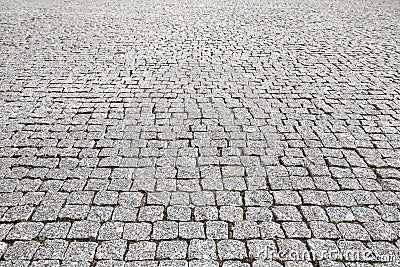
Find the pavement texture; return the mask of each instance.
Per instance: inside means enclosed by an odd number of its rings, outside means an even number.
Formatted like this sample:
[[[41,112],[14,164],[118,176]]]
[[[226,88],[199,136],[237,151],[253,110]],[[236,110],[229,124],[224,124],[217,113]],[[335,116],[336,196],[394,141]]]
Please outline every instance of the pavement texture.
[[[0,1],[0,266],[203,267],[347,266],[352,267],[399,266],[400,249],[400,1],[345,0],[199,1],[146,0],[140,1]]]

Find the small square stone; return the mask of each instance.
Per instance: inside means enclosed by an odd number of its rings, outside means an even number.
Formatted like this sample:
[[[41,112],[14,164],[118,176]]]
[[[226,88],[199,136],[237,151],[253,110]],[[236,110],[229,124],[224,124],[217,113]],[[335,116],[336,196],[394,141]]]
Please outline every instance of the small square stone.
[[[264,239],[271,239],[282,238],[286,237],[284,235],[283,229],[282,231],[280,224],[273,222],[264,222],[259,225],[260,229],[261,237]]]
[[[216,246],[214,241],[212,240],[201,240],[195,239],[190,241],[189,247],[189,251],[188,253],[189,259],[216,259]]]
[[[138,218],[139,221],[145,221],[152,222],[159,221],[163,220],[163,215],[164,217],[163,211],[164,213],[164,207],[162,206],[145,206],[140,208]]]
[[[150,240],[150,234],[152,230],[152,225],[149,223],[126,223],[124,228],[123,239],[139,241],[140,240]]]
[[[144,194],[139,192],[123,192],[119,194],[118,204],[122,206],[123,207],[131,208],[134,207],[139,207],[143,204],[144,198]]]
[[[187,255],[187,253],[188,245],[186,241],[161,241],[158,246],[156,254],[158,258],[165,259],[185,259]]]
[[[218,210],[216,207],[212,206],[202,206],[198,207],[195,207],[194,212],[194,217],[196,221],[203,221],[218,220]]]
[[[280,205],[300,205],[302,202],[300,196],[296,191],[282,190],[280,191],[275,191],[272,193],[275,201],[275,204]]]
[[[346,239],[353,240],[369,240],[369,238],[370,238],[368,233],[362,226],[358,224],[346,223],[339,223],[337,226],[339,230]]]
[[[300,213],[296,207],[292,206],[274,206],[272,209],[272,211],[275,216],[277,221],[301,221],[302,219],[302,217]]]
[[[285,222],[281,224],[288,238],[311,238],[311,233],[310,229],[308,229],[307,225],[303,222]]]
[[[271,194],[266,190],[256,190],[252,191],[246,191],[245,194],[245,205],[248,206],[259,206],[266,207],[271,206],[273,202],[273,198]]]
[[[187,206],[171,206],[167,208],[167,218],[168,220],[183,221],[189,221],[191,217],[191,208]]]
[[[228,223],[220,221],[207,221],[206,224],[206,230],[207,238],[210,239],[227,239],[228,237]]]
[[[118,192],[112,191],[98,191],[96,195],[94,201],[95,204],[100,205],[114,205],[118,203]]]
[[[340,233],[337,229],[335,224],[326,222],[327,221],[314,221],[310,222],[310,227],[314,236],[317,238],[325,238],[334,239],[342,237]]]
[[[355,220],[354,216],[351,211],[350,209],[343,207],[328,207],[326,210],[330,219],[330,221],[334,222],[338,222],[353,221]]]
[[[11,230],[7,236],[7,240],[31,240],[38,236],[40,232],[44,225],[43,223],[29,222],[20,222],[22,223],[17,223]]]
[[[193,205],[198,206],[204,206],[211,205],[215,205],[215,197],[213,192],[205,191],[197,191],[199,192],[194,192],[190,194],[190,197]]]
[[[166,239],[172,239],[177,238],[178,234],[178,224],[177,222],[169,221],[158,221],[153,224],[152,240],[153,239],[157,240]]]
[[[7,250],[3,257],[6,260],[28,260],[32,259],[33,256],[40,245],[40,243],[35,241],[15,241]]]
[[[152,242],[144,241],[138,241],[140,242],[131,243],[128,251],[126,257],[127,260],[138,260],[142,261],[143,260],[151,260],[155,258],[156,248],[156,243]]]
[[[222,205],[227,206],[238,206],[242,205],[242,199],[239,192],[225,191],[217,191],[217,205],[220,206]]]
[[[328,218],[324,209],[318,206],[301,206],[301,211],[303,215],[307,221],[328,221]]]
[[[276,246],[273,240],[249,240],[248,242],[247,240],[247,245],[249,252],[249,258],[254,259],[270,259],[273,252],[276,252]]]
[[[234,239],[247,239],[256,238],[260,237],[260,233],[258,225],[256,222],[247,221],[243,221],[241,222],[235,222],[232,229],[233,231],[233,235]]]
[[[100,227],[100,223],[99,222],[87,221],[75,221],[72,225],[72,226],[68,235],[68,238],[78,239],[91,238],[95,238],[97,237],[97,233]]]
[[[53,240],[45,240],[44,242],[37,251],[34,258],[43,260],[46,259],[57,259],[61,260],[64,258],[64,254],[68,246],[68,242],[64,240],[55,239]]]
[[[243,210],[241,207],[227,206],[221,206],[219,211],[220,219],[221,220],[232,222],[239,221],[243,220]]]
[[[120,222],[106,222],[100,227],[98,237],[97,239],[100,240],[110,240],[117,239],[121,238],[123,232],[123,228],[124,224]]]
[[[126,248],[127,248],[127,241],[125,240],[112,240],[110,241],[103,241],[97,248],[96,255],[96,259],[103,259],[118,260],[122,260],[124,256]]]
[[[114,221],[129,222],[136,221],[138,212],[140,210],[137,208],[132,208],[119,206],[115,208],[112,215],[112,220]]]
[[[39,235],[41,238],[50,239],[62,238],[66,238],[67,235],[69,231],[71,224],[72,223],[66,222],[53,222],[51,223],[47,223],[43,228]]]
[[[250,221],[271,221],[273,216],[271,211],[269,208],[263,207],[248,207],[246,213],[246,219]]]
[[[218,254],[219,258],[223,260],[236,259],[243,259],[248,256],[247,255],[245,244],[245,243],[235,240],[223,240],[219,241],[217,246],[218,250]]]
[[[95,251],[97,246],[97,243],[91,242],[71,242],[66,252],[64,260],[69,261],[80,261],[89,262],[93,261],[95,255]]]
[[[108,206],[91,206],[90,212],[89,213],[87,217],[87,220],[93,221],[104,222],[110,220],[111,216],[113,212],[113,208]]]
[[[186,239],[201,238],[205,238],[204,224],[200,222],[180,222],[179,225],[179,236]]]

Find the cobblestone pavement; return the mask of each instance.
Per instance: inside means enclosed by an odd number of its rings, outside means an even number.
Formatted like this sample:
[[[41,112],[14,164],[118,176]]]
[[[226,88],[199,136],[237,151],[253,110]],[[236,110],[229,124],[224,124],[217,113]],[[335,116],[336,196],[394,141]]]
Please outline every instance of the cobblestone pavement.
[[[196,267],[331,266],[367,267],[374,266],[399,266],[400,249],[400,2],[396,0],[314,0],[231,1],[219,0],[177,1],[172,0],[114,1],[20,1],[0,1],[0,266]]]

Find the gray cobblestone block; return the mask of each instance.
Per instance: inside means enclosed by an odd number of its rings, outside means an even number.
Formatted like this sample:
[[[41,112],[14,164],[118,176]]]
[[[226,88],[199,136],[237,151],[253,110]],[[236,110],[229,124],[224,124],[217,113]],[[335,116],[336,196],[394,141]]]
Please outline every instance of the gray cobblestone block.
[[[378,241],[386,240],[389,241],[395,240],[397,237],[395,230],[391,227],[389,223],[379,221],[371,222],[365,222],[363,225],[373,240]]]
[[[205,191],[197,191],[199,192],[194,192],[190,194],[191,201],[193,205],[200,206],[215,205],[215,197],[213,192]]]
[[[328,207],[326,210],[330,219],[330,221],[335,222],[354,221],[355,219],[354,215],[353,214],[350,209],[343,207]]]
[[[122,206],[123,207],[131,208],[134,207],[138,207],[142,204],[144,196],[142,193],[138,192],[123,192],[119,194],[118,204]]]
[[[71,228],[67,237],[75,239],[96,238],[97,236],[98,231],[100,227],[100,223],[99,222],[85,221],[77,221],[72,224]]]
[[[354,215],[355,219],[356,220],[360,222],[378,221],[379,220],[381,219],[380,215],[373,209],[364,207],[352,207],[351,210]]]
[[[162,260],[161,262],[160,260],[158,267],[188,267],[188,262],[185,260]]]
[[[319,205],[326,205],[330,204],[327,193],[323,191],[307,190],[305,191],[303,191],[300,193],[303,199],[304,204]]]
[[[123,232],[124,226],[124,224],[120,222],[106,222],[101,225],[97,239],[100,240],[112,240],[121,238]]]
[[[164,213],[164,207],[162,206],[145,206],[140,208],[138,218],[139,221],[144,221],[153,222],[157,221],[162,220],[164,216],[163,211]]]
[[[244,178],[242,177],[227,177],[222,179],[223,180],[224,190],[231,190],[242,191],[247,189],[247,186]]]
[[[259,225],[260,229],[261,236],[263,239],[267,239],[284,238],[284,233],[281,227],[278,223],[274,222],[264,222]]]
[[[304,217],[307,221],[328,221],[328,217],[324,209],[318,206],[301,206],[301,211]]]
[[[118,192],[112,191],[100,191],[96,193],[96,194],[93,202],[98,205],[116,205],[118,202]]]
[[[217,258],[216,253],[216,246],[214,241],[212,240],[204,240],[194,239],[190,241],[189,246],[188,255],[189,259],[215,259]]]
[[[156,248],[156,243],[147,241],[141,241],[139,242],[132,243],[129,245],[129,249],[126,255],[126,259],[129,260],[141,260],[139,261],[147,260],[151,260],[155,258]]]
[[[11,229],[6,238],[8,240],[31,240],[37,237],[39,234],[44,225],[43,223],[29,222],[20,222],[22,223],[18,223]]]
[[[288,238],[311,238],[311,232],[309,228],[307,227],[306,223],[302,222],[285,222],[281,224]]]
[[[185,259],[187,255],[187,253],[188,245],[186,241],[161,241],[158,246],[157,249],[156,257],[162,259]]]
[[[255,262],[254,260],[252,267],[260,267],[264,266],[269,267],[282,267],[283,265],[276,261],[268,260],[256,260]]]
[[[272,211],[277,221],[301,221],[302,219],[301,213],[300,213],[296,207],[292,206],[274,206],[272,209]]]
[[[252,191],[246,191],[245,194],[245,205],[248,206],[271,206],[273,201],[273,198],[271,194],[266,190],[256,190]]]
[[[13,225],[11,224],[0,224],[0,241],[1,241],[6,237],[9,232],[13,227]]]
[[[90,206],[88,205],[66,205],[61,209],[59,215],[57,216],[61,219],[84,220],[87,217],[90,210]]]
[[[343,237],[349,240],[369,240],[370,238],[369,234],[368,233],[365,229],[365,228],[358,224],[344,223],[339,223],[337,226],[340,232],[342,233]]]
[[[49,223],[45,224],[41,231],[39,235],[40,238],[53,239],[62,238],[66,238],[67,235],[71,226],[71,223],[67,222],[51,222],[53,223]]]
[[[35,208],[29,205],[23,205],[25,206],[20,206],[10,207],[5,213],[1,219],[1,221],[6,222],[25,221],[29,219]]]
[[[246,219],[250,221],[271,221],[273,216],[271,211],[269,208],[263,207],[248,207],[246,211]]]
[[[168,205],[170,201],[171,192],[155,192],[153,193],[148,193],[147,198],[147,204],[152,205]]]
[[[111,260],[100,260],[96,262],[96,267],[124,267],[126,263],[125,261]]]
[[[64,259],[64,260],[68,261],[85,262],[91,262],[94,258],[97,245],[97,243],[93,242],[71,242],[65,254]]]
[[[258,260],[265,259],[269,259],[273,253],[277,251],[277,249],[274,241],[272,240],[247,240],[247,245],[249,253],[249,258]]]
[[[189,262],[189,267],[218,267],[219,265],[220,264],[216,261],[212,260],[193,260]]]
[[[110,220],[111,217],[113,213],[113,208],[108,206],[92,206],[89,213],[87,217],[87,220],[94,221],[102,222]]]
[[[243,220],[243,210],[241,207],[227,206],[222,206],[221,208],[220,206],[219,214],[220,220],[222,220],[232,222],[239,221]]]
[[[28,260],[32,259],[36,251],[39,247],[40,243],[36,241],[16,241],[10,246],[9,246],[3,257],[6,260]]]
[[[182,238],[188,239],[199,238],[205,238],[205,235],[204,224],[200,222],[180,222],[179,225],[179,236]]]
[[[173,192],[171,193],[171,197],[170,204],[173,205],[179,205],[186,206],[190,204],[189,195],[189,193],[185,192]]]
[[[144,223],[126,223],[124,227],[123,238],[124,239],[137,241],[142,240],[150,240],[150,235],[152,230],[152,226],[150,223],[146,223],[142,222]]]
[[[34,259],[45,260],[51,259],[56,260],[61,260],[64,258],[64,254],[67,249],[68,245],[68,241],[57,239],[53,239],[55,240],[45,240],[44,242],[39,248],[36,253],[34,257]]]
[[[296,191],[291,191],[285,190],[283,191],[276,191],[272,192],[274,199],[275,204],[280,205],[300,205],[302,202],[300,196]]]
[[[165,239],[173,239],[177,238],[178,234],[178,224],[177,222],[163,221],[158,221],[153,224],[152,239],[158,240]]]
[[[201,179],[201,184],[203,189],[206,190],[223,190],[223,184],[221,179],[217,178],[208,177],[206,178]]]
[[[208,239],[227,239],[228,237],[228,223],[220,221],[207,221],[206,224],[206,234]]]
[[[333,239],[340,238],[341,236],[340,232],[338,231],[336,226],[332,223],[330,223],[323,221],[313,221],[311,222],[310,223],[310,227],[313,234],[316,238],[324,238]]]
[[[187,206],[171,206],[167,208],[167,218],[168,220],[185,221],[189,221],[191,218],[191,208]]]
[[[384,221],[391,222],[395,222],[399,221],[400,217],[400,212],[398,208],[399,207],[394,206],[384,205],[380,205],[375,208],[381,216]]]
[[[219,191],[217,191],[216,195],[217,205],[222,206],[238,206],[242,205],[242,199],[240,195],[240,192]]]
[[[307,251],[306,245],[301,241],[300,240],[292,239],[279,239],[275,242],[277,243],[277,247],[279,252],[282,251]],[[290,258],[290,254],[285,254],[287,255],[281,255],[284,256],[280,259],[282,260],[285,261],[291,260]]]
[[[245,239],[258,238],[260,237],[260,233],[258,224],[255,222],[247,221],[243,221],[241,222],[235,222],[232,228],[233,234],[233,238],[236,239]]]
[[[36,260],[38,261],[33,261],[31,262],[31,266],[37,267],[42,266],[59,267],[60,265],[59,260]],[[29,265],[29,262],[28,263]]]
[[[127,241],[125,240],[112,240],[110,241],[103,241],[97,248],[95,258],[99,259],[122,260],[124,256],[126,248],[127,248]]]
[[[137,208],[123,207],[119,206],[115,208],[112,214],[112,220],[116,221],[129,222],[136,221],[138,215],[139,209]],[[88,218],[89,220],[89,215]]]
[[[94,197],[94,192],[90,191],[74,191],[76,192],[71,192],[67,199],[67,204],[72,204],[89,205],[91,204]]]
[[[245,245],[246,244],[242,242],[237,240],[220,240],[217,245],[218,253],[218,257],[223,260],[236,259],[243,259],[247,257],[247,253]]]
[[[194,217],[196,221],[203,221],[218,220],[218,210],[216,207],[212,206],[205,206],[201,207],[195,207],[194,210]]]

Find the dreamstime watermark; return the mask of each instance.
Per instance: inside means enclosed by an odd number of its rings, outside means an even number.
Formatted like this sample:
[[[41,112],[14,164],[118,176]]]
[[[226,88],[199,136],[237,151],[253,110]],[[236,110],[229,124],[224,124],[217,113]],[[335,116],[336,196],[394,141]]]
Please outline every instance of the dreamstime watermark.
[[[316,261],[327,260],[346,261],[351,262],[355,261],[360,262],[400,262],[400,256],[399,251],[395,250],[383,250],[378,253],[368,249],[316,249],[317,250],[291,249],[277,250],[274,248],[266,246],[263,250],[259,251],[257,259],[260,260],[271,260],[294,261]]]

